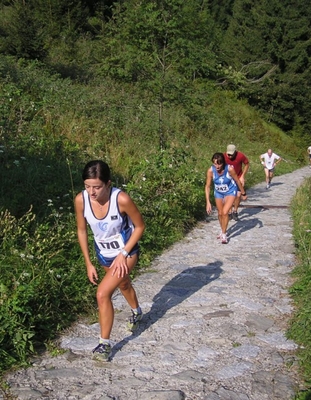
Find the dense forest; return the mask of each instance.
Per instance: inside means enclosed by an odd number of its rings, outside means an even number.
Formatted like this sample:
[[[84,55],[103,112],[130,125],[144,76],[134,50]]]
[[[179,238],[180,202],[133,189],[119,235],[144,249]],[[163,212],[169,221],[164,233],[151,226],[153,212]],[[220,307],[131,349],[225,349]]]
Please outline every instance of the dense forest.
[[[61,76],[85,82],[95,79],[110,77],[121,82],[138,82],[162,101],[173,100],[166,97],[171,87],[175,88],[175,96],[184,95],[187,80],[210,80],[221,88],[234,90],[239,98],[247,99],[248,103],[262,111],[268,121],[273,122],[287,132],[294,131],[307,136],[311,129],[309,114],[310,95],[311,19],[311,5],[302,0],[293,1],[267,0],[188,0],[146,1],[137,0],[117,1],[13,0],[0,0],[0,53],[26,60],[36,60],[41,63],[50,71],[58,72]]]

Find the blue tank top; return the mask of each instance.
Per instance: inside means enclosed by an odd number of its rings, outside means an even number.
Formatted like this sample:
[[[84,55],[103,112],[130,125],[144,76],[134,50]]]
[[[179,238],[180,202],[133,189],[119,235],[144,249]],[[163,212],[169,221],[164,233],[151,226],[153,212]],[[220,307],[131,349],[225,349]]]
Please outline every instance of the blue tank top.
[[[213,165],[212,164],[213,179],[215,191],[222,194],[227,193],[236,192],[237,188],[237,186],[235,180],[230,176],[229,171],[229,166],[228,163],[225,167],[223,174],[220,175],[217,171],[215,166]]]

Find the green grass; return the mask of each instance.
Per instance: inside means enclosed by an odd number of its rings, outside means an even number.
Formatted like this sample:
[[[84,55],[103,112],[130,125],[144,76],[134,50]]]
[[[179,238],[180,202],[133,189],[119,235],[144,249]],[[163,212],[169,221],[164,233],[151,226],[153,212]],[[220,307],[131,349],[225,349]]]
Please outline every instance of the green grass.
[[[291,288],[290,292],[295,304],[295,313],[291,321],[291,325],[287,335],[292,339],[300,346],[298,353],[300,363],[301,373],[305,381],[306,391],[301,392],[296,399],[303,400],[311,399],[311,207],[310,203],[311,189],[311,180],[309,177],[297,191],[292,203],[292,211],[294,226],[293,230],[296,249],[297,260],[297,264],[293,272],[295,278],[295,282]]]

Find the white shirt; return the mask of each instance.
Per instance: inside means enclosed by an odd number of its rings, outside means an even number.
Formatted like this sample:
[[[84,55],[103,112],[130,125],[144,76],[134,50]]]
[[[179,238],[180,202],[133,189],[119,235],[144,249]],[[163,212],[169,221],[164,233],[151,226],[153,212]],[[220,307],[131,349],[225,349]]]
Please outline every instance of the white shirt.
[[[281,157],[274,153],[272,153],[270,157],[268,154],[269,153],[265,153],[260,156],[261,159],[264,159],[265,167],[270,170],[272,170],[275,166],[275,161],[279,160]]]
[[[82,191],[84,203],[84,216],[88,223],[94,235],[94,239],[101,253],[105,257],[112,258],[118,255],[131,235],[134,228],[132,221],[128,216],[123,217],[120,213],[118,205],[118,196],[121,190],[113,187],[110,194],[109,205],[108,211],[105,217],[101,219],[96,218],[94,214],[89,196],[86,190]]]

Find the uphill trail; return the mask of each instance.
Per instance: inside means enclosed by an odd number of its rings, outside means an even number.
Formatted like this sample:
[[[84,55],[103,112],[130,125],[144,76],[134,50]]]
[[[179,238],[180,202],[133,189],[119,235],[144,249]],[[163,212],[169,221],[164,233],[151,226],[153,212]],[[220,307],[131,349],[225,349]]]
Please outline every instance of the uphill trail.
[[[229,222],[229,244],[222,244],[215,238],[220,228],[215,211],[207,221],[202,221],[182,240],[174,245],[153,261],[148,271],[137,278],[134,283],[144,314],[143,320],[135,333],[128,332],[126,327],[130,311],[122,296],[116,291],[114,298],[116,317],[111,337],[114,342],[112,360],[107,363],[99,363],[91,359],[91,350],[97,345],[99,328],[97,324],[89,325],[80,321],[61,337],[61,347],[67,350],[56,358],[45,354],[35,359],[31,367],[10,373],[5,377],[12,395],[21,400],[43,399],[64,400],[152,400],[291,400],[299,386],[299,377],[297,371],[296,343],[286,338],[286,331],[293,307],[288,291],[292,281],[291,272],[295,263],[292,223],[288,207],[296,190],[311,173],[307,166],[288,174],[275,177],[269,190],[261,183],[248,190],[248,200],[241,205],[238,221]]]

